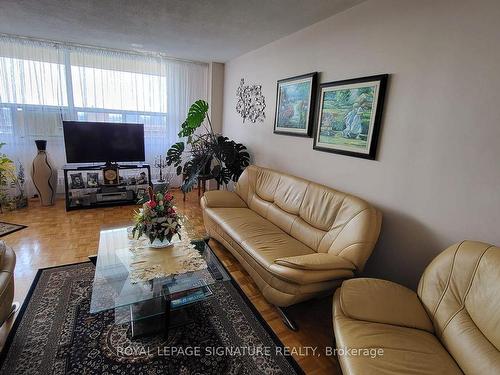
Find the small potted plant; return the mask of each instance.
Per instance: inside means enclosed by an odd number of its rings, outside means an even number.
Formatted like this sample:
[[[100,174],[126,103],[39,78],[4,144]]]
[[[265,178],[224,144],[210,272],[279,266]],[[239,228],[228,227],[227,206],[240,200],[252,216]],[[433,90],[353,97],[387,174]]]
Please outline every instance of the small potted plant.
[[[167,191],[164,193],[154,193],[150,186],[148,192],[149,200],[143,203],[142,207],[134,214],[134,221],[135,225],[132,231],[133,238],[139,238],[144,235],[150,239],[150,247],[157,248],[162,248],[170,245],[174,236],[178,235],[180,237],[181,220],[173,204],[173,195]]]
[[[23,208],[28,207],[28,201],[27,197],[25,193],[25,179],[24,168],[22,164],[23,163],[19,163],[18,171],[17,175],[17,179],[14,181],[17,187],[18,193],[18,194],[15,198],[17,208]]]
[[[27,198],[24,193],[24,169],[21,163],[19,167],[18,175],[16,177],[16,168],[14,162],[4,153],[0,151],[0,205],[1,209],[5,208],[9,210],[13,210],[19,208],[27,207]],[[0,150],[6,144],[4,143],[0,143]]]

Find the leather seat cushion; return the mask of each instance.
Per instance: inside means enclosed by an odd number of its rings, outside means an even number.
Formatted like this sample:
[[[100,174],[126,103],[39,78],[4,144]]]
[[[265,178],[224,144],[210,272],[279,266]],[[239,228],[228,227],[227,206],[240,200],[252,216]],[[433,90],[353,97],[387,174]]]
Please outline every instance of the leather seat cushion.
[[[423,330],[380,323],[375,323],[359,320],[350,319],[343,314],[339,300],[338,290],[334,299],[334,329],[338,348],[383,348],[383,354],[375,358],[368,356],[340,356],[339,358],[344,374],[357,375],[369,374],[374,375],[381,374],[388,375],[413,374],[417,375],[433,374],[448,375],[463,374],[454,360],[445,349],[437,338],[431,333]]]
[[[247,252],[251,253],[256,260],[261,264],[269,267],[274,264],[274,261],[279,258],[305,255],[310,254],[315,254],[316,252],[292,237],[285,233],[281,233],[277,234],[269,234],[256,237],[251,237],[244,240],[241,245]]]
[[[463,374],[453,359],[433,334],[420,330],[383,324],[350,320],[337,323],[343,326],[341,330],[345,340],[338,344],[338,348],[383,348],[383,355],[375,359],[368,356],[353,356],[341,359],[350,370],[344,373],[351,374],[371,374],[398,375],[403,374],[428,375],[448,375]]]
[[[246,208],[206,208],[207,215],[219,225],[236,241],[240,243],[249,238],[258,237],[262,235],[275,234],[280,234],[284,233],[280,228],[250,209]]]
[[[315,251],[289,235],[266,219],[249,209],[245,208],[207,208],[205,213],[213,220],[235,241],[261,265],[266,268],[268,268],[273,265],[275,260],[279,258],[297,256],[311,254],[315,254]]]

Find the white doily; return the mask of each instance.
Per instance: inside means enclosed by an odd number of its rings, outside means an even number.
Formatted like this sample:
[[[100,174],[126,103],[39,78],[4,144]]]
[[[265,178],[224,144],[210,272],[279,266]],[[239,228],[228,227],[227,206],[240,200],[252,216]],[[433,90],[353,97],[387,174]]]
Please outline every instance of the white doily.
[[[130,279],[132,283],[145,282],[157,278],[167,277],[173,275],[202,270],[207,268],[207,263],[201,254],[191,242],[192,241],[183,227],[180,231],[180,238],[176,237],[172,240],[173,244],[165,248],[159,249],[153,249],[149,247],[150,242],[148,238],[142,238],[137,239],[132,237],[132,227],[127,228],[129,250],[132,254],[130,265]]]

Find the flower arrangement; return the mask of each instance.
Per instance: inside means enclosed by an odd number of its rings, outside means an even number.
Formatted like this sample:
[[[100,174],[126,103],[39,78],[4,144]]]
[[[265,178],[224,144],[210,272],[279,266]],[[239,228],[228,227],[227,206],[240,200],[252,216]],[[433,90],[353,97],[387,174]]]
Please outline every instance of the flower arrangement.
[[[180,237],[181,219],[177,213],[173,202],[174,198],[172,194],[168,192],[162,193],[154,193],[150,186],[148,192],[149,198],[138,211],[134,214],[134,221],[135,225],[132,230],[133,237],[139,238],[143,235],[146,235],[152,244],[157,239],[161,242],[168,241],[169,243],[176,234]]]

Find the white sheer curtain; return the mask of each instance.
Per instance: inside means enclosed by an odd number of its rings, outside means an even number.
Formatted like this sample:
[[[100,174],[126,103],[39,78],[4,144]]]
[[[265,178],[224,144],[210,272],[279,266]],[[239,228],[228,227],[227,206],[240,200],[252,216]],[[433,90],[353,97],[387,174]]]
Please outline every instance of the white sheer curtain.
[[[46,139],[48,143],[47,149],[59,170],[66,163],[62,130],[62,120],[98,121],[132,123],[143,123],[145,128],[146,161],[153,166],[156,156],[164,156],[168,148],[178,140],[177,133],[190,105],[196,100],[208,98],[208,66],[204,64],[177,61],[160,57],[42,42],[16,38],[0,37],[0,141],[7,143],[3,150],[13,159],[23,164],[28,172],[36,150],[34,139]]]

